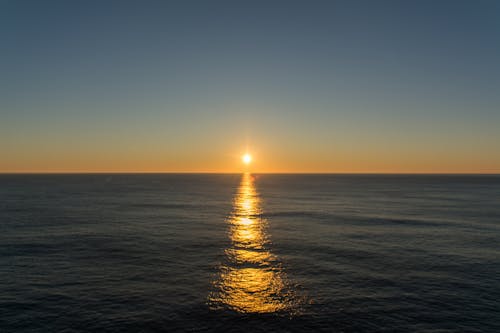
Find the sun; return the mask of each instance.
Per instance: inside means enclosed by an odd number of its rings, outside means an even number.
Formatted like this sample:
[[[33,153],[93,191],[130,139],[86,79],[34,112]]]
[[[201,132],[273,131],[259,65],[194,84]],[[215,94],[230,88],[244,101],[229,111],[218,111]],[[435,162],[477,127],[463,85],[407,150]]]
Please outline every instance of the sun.
[[[247,165],[252,161],[252,158],[250,154],[247,153],[243,155],[242,158],[243,163]]]

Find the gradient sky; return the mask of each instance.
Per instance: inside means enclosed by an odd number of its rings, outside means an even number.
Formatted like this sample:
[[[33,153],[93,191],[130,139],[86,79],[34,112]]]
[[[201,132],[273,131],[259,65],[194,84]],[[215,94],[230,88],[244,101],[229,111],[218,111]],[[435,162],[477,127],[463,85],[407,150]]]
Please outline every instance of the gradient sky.
[[[0,172],[238,172],[242,170],[240,157],[247,149],[254,155],[253,172],[311,172],[500,173],[500,1],[74,1],[46,1],[0,0]]]

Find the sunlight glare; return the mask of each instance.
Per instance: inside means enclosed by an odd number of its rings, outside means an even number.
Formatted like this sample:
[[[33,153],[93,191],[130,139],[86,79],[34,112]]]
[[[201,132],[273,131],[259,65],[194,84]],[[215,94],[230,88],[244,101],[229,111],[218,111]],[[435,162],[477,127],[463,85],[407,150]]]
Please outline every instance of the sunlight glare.
[[[252,160],[252,158],[250,154],[247,153],[243,155],[242,158],[243,163],[249,165]]]
[[[262,211],[260,205],[260,199],[254,184],[254,177],[248,173],[244,173],[234,201],[234,210],[229,219],[229,233],[232,245],[224,251],[229,260],[220,267],[220,278],[214,282],[215,290],[209,296],[209,304],[212,309],[228,309],[241,313],[274,313],[286,311],[290,311],[295,304],[285,276],[277,259],[269,250],[270,242],[266,230],[267,221],[261,217]]]

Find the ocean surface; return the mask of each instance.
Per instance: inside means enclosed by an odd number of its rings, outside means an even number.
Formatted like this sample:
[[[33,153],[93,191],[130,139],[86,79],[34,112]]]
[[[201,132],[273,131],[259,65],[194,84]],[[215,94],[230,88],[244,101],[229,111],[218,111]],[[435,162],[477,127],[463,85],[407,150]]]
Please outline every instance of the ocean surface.
[[[500,332],[500,176],[422,175],[301,175],[92,174],[88,175],[0,175],[0,332],[357,332]]]

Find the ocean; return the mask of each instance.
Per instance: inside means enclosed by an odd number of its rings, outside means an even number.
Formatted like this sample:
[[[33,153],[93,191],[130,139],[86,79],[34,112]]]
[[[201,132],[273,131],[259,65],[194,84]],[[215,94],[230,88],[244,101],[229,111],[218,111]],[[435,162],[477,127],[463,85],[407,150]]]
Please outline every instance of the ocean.
[[[500,175],[383,175],[163,174],[90,174],[8,175],[0,175],[0,332],[500,332]]]

